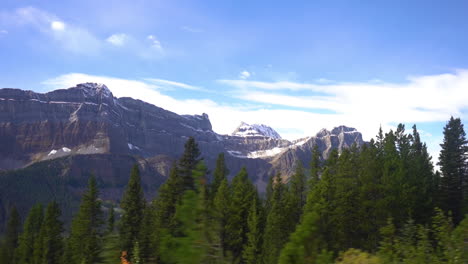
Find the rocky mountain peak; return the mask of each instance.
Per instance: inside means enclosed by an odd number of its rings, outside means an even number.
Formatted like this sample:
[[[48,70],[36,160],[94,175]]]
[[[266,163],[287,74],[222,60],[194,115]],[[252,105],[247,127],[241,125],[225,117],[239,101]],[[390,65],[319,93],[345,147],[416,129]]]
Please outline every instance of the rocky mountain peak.
[[[337,135],[343,133],[357,133],[358,131],[354,128],[349,127],[345,126],[339,126],[332,129],[331,134]]]
[[[97,95],[101,95],[104,97],[108,98],[112,98],[113,96],[112,92],[109,89],[105,84],[88,82],[86,83],[77,84],[76,88],[82,90],[85,97],[93,97]]]
[[[316,137],[322,137],[330,135],[331,133],[330,131],[324,128],[320,130],[316,135]]]
[[[208,114],[204,113],[201,114],[203,115],[183,115],[183,117],[189,121],[194,124],[194,126],[204,131],[212,131],[212,127]]]
[[[262,124],[253,124],[251,125],[244,122],[241,122],[241,123],[235,130],[232,134],[233,136],[248,137],[256,137],[254,136],[267,137],[277,139],[281,139],[281,136],[272,128],[266,125]]]

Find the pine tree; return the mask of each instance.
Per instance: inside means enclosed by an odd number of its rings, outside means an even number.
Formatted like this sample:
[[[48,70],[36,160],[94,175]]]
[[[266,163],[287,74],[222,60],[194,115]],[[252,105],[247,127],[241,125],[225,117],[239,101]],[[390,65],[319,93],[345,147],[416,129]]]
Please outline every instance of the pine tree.
[[[226,179],[227,175],[229,174],[229,170],[226,166],[224,153],[220,153],[217,158],[216,165],[213,175],[214,177],[213,182],[211,186],[211,190],[212,196],[213,198],[215,196],[218,189],[224,179]]]
[[[291,218],[290,225],[294,231],[295,226],[299,223],[300,218],[302,214],[303,208],[306,202],[306,190],[307,192],[306,183],[306,179],[302,163],[297,160],[295,173],[291,176],[289,190],[289,195],[291,211],[290,220]]]
[[[15,251],[18,245],[18,241],[20,230],[21,221],[17,210],[14,205],[10,210],[10,214],[7,222],[7,226],[3,245],[0,247],[2,260],[1,258],[0,261],[3,263],[9,263],[14,264],[18,261],[16,261]]]
[[[137,165],[133,166],[130,178],[121,202],[121,207],[124,211],[121,220],[121,225],[119,229],[122,249],[124,251],[128,251],[131,257],[131,250],[138,239],[139,238],[140,230],[144,215],[144,210],[146,206],[146,202],[144,196],[140,178],[140,173]]]
[[[459,223],[463,217],[464,213],[466,213],[468,197],[468,178],[466,160],[467,162],[467,143],[465,131],[460,119],[451,117],[450,119],[444,128],[444,139],[442,144],[440,145],[442,149],[439,158],[439,163],[443,177],[442,180],[443,204],[443,209],[452,212],[454,222]]]
[[[111,205],[110,210],[109,208],[109,213],[107,221],[107,231],[108,233],[112,233],[114,232],[115,224],[115,212],[114,205]]]
[[[243,263],[242,255],[243,245],[245,245],[247,241],[248,226],[247,223],[248,214],[255,194],[255,188],[250,181],[245,167],[233,178],[232,185],[232,197],[230,205],[229,216],[226,227],[226,232],[227,240],[226,242],[228,249],[232,254],[235,263]]]
[[[44,216],[43,207],[40,203],[32,207],[27,217],[23,226],[23,231],[19,239],[19,244],[17,252],[18,262],[20,264],[29,264],[34,263],[34,248],[35,242],[38,238],[43,220]]]
[[[79,210],[72,223],[70,239],[71,252],[72,256],[72,261],[77,264],[92,264],[98,262],[98,258],[101,248],[101,225],[103,224],[101,207],[101,203],[98,199],[99,193],[95,177],[91,176],[88,183],[88,188],[82,196],[82,198]]]
[[[194,263],[223,263],[223,258],[222,251],[213,228],[213,220],[210,209],[207,203],[206,176],[207,171],[204,163],[200,161],[192,173],[194,180],[195,190],[189,190],[185,191],[181,202],[177,207],[175,217],[177,223],[177,229],[174,234],[166,233],[161,242],[161,255],[163,263]]]
[[[248,225],[247,244],[244,245],[244,249],[242,254],[246,264],[254,264],[261,263],[263,239],[263,214],[260,201],[256,195],[256,197],[251,206],[248,217],[247,223]]]
[[[226,256],[228,255],[227,248],[228,248],[227,243],[227,234],[226,227],[230,216],[230,212],[231,192],[229,184],[226,177],[221,183],[215,195],[213,203],[215,212],[215,216],[217,220],[219,227],[219,234],[218,234],[220,241],[221,248],[223,249],[223,255]]]
[[[282,182],[280,174],[276,174],[273,186],[273,192],[270,203],[270,208],[267,215],[264,234],[263,255],[263,261],[265,264],[270,263],[277,263],[280,251],[288,240],[288,237],[292,228],[288,219],[290,216],[290,209],[288,206],[288,198],[285,186]]]
[[[36,264],[58,264],[62,263],[62,255],[64,250],[64,246],[62,236],[63,228],[63,224],[60,220],[61,215],[61,211],[57,203],[53,200],[47,207],[43,223],[41,229],[39,237],[36,244],[35,251]]]
[[[318,145],[315,144],[313,149],[312,152],[312,158],[310,164],[310,173],[309,186],[309,190],[310,190],[318,183],[321,172],[320,159],[320,153],[318,149]]]
[[[199,158],[200,154],[199,150],[198,145],[193,137],[189,137],[189,138],[185,144],[184,148],[184,152],[178,163],[179,174],[182,179],[184,190],[195,190],[194,180],[192,176],[192,172],[195,168],[197,164],[201,159]]]

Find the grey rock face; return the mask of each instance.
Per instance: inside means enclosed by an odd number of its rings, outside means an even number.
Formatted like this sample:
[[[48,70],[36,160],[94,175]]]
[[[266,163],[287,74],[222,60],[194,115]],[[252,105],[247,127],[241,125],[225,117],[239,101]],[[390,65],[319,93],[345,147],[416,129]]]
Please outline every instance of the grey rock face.
[[[349,147],[353,144],[363,145],[362,135],[353,128],[342,126],[329,130],[321,130],[316,136],[292,141],[281,139],[280,135],[268,126],[243,124],[231,135],[220,135],[214,132],[207,114],[197,115],[179,115],[142,101],[129,98],[115,98],[110,90],[103,84],[85,83],[66,89],[62,89],[42,94],[18,89],[0,89],[0,166],[0,170],[18,169],[39,161],[49,160],[72,155],[116,154],[133,156],[145,160],[162,175],[167,175],[167,159],[175,160],[182,154],[186,140],[191,136],[196,139],[209,167],[213,168],[218,153],[225,152],[232,176],[239,171],[242,166],[246,166],[251,177],[261,189],[268,181],[268,177],[278,171],[287,176],[292,173],[296,160],[301,160],[306,167],[310,160],[312,147],[317,144],[322,155],[325,160],[332,148],[342,149]],[[164,162],[154,156],[165,156]]]

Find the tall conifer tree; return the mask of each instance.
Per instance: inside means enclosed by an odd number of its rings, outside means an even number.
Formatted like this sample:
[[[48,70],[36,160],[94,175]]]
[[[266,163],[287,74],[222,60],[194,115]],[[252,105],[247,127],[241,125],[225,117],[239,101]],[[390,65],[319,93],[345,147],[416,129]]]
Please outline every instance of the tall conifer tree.
[[[32,207],[27,217],[23,226],[23,231],[19,239],[19,244],[17,253],[18,259],[18,264],[30,264],[34,263],[34,247],[35,243],[38,238],[43,220],[44,216],[43,207],[40,203]]]
[[[138,240],[141,226],[144,215],[146,204],[141,184],[140,173],[137,165],[134,165],[131,172],[130,178],[121,202],[121,207],[124,211],[121,220],[120,233],[120,237],[122,245],[122,250],[130,252],[131,257],[131,251],[134,245]]]
[[[10,210],[10,214],[7,222],[7,226],[3,245],[0,249],[3,252],[0,252],[1,259],[0,260],[3,263],[9,263],[13,264],[17,263],[17,259],[15,255],[15,252],[18,245],[18,241],[20,230],[21,225],[21,221],[17,210],[14,205]]]
[[[440,145],[442,149],[439,158],[439,163],[443,178],[442,178],[443,208],[447,211],[451,211],[453,215],[453,219],[455,223],[459,223],[467,211],[468,192],[467,157],[467,143],[465,131],[460,119],[451,117],[450,119],[444,128],[444,139],[442,144]]]
[[[70,239],[70,244],[72,255],[72,261],[77,264],[92,264],[98,262],[98,257],[102,246],[101,235],[101,227],[103,223],[101,207],[101,203],[98,199],[99,193],[95,177],[91,176],[88,182],[88,188],[82,196],[82,198],[79,210],[72,223]]]

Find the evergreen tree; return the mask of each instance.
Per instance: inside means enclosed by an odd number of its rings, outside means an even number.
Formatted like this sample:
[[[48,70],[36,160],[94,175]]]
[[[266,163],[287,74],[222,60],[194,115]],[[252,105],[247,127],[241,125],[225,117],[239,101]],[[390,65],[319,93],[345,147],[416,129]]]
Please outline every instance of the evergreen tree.
[[[267,215],[264,234],[263,255],[263,261],[265,264],[270,263],[277,263],[280,251],[288,240],[288,237],[290,233],[291,227],[290,223],[288,219],[290,216],[290,211],[288,205],[288,198],[285,186],[282,182],[280,174],[276,174],[273,188],[273,192],[270,203],[270,208]]]
[[[312,157],[310,165],[310,173],[309,186],[309,190],[310,190],[318,183],[321,172],[320,157],[320,153],[318,147],[319,146],[315,144],[313,149],[312,152]]]
[[[0,255],[2,259],[0,259],[2,263],[9,263],[13,264],[17,263],[17,259],[15,255],[15,251],[18,245],[18,241],[20,230],[21,221],[17,210],[14,205],[10,210],[10,214],[7,222],[7,226],[5,234],[4,242],[0,250],[2,251]]]
[[[115,212],[114,205],[112,204],[109,210],[109,213],[107,221],[107,231],[108,233],[112,233],[114,232],[115,224]]]
[[[198,145],[193,137],[189,137],[189,138],[185,144],[184,148],[184,152],[178,163],[179,174],[182,179],[183,185],[184,190],[190,190],[188,189],[195,190],[194,180],[192,176],[192,172],[195,168],[197,164],[201,159],[199,158],[200,154],[199,150]]]
[[[217,222],[219,226],[219,234],[218,234],[220,241],[221,248],[223,249],[223,255],[226,256],[228,255],[227,248],[228,248],[227,243],[227,232],[226,228],[228,221],[230,217],[230,212],[231,204],[230,206],[231,198],[231,192],[229,184],[225,177],[221,183],[217,191],[213,202],[215,213],[215,217],[217,218]]]
[[[98,258],[101,248],[101,225],[103,224],[101,207],[101,203],[98,199],[99,193],[96,181],[94,176],[90,176],[88,184],[88,188],[82,196],[82,198],[79,210],[72,223],[70,239],[70,246],[72,261],[77,264],[92,264],[98,262]]]
[[[140,173],[137,165],[133,166],[130,178],[121,202],[121,207],[124,211],[121,220],[120,232],[121,246],[123,251],[128,251],[131,257],[131,250],[138,239],[139,238],[140,230],[144,215],[144,210],[146,206],[146,202],[144,196],[140,178]]]
[[[299,222],[300,218],[302,214],[303,208],[306,202],[306,190],[307,192],[306,183],[306,178],[303,167],[302,163],[299,161],[297,161],[296,166],[295,173],[291,176],[289,190],[289,205],[291,208],[290,222],[290,226],[294,229],[294,228]]]
[[[62,255],[64,251],[64,246],[62,236],[63,228],[63,224],[60,220],[61,215],[61,211],[57,203],[54,201],[48,204],[46,211],[44,219],[41,229],[39,237],[37,241],[35,249],[35,253],[36,263],[41,264],[58,264],[62,263]]]
[[[206,168],[202,161],[196,167],[192,173],[196,190],[188,190],[184,192],[183,198],[176,210],[175,219],[178,223],[176,232],[173,234],[167,232],[161,243],[161,251],[162,259],[164,263],[223,263],[223,259],[222,250],[216,237],[216,232],[213,232],[213,220],[210,209],[207,203],[208,200],[206,186]]]
[[[34,248],[35,242],[38,238],[43,220],[44,215],[43,208],[42,204],[38,204],[32,207],[27,217],[23,226],[23,231],[19,239],[19,244],[17,252],[17,258],[19,264],[30,264],[34,263]]]
[[[242,254],[246,264],[254,264],[261,263],[263,238],[263,214],[260,201],[256,197],[250,209],[247,222],[248,225],[247,244],[245,244],[244,249]]]
[[[467,143],[465,131],[460,119],[451,117],[450,119],[444,128],[444,139],[441,145],[441,150],[439,158],[439,163],[443,177],[442,180],[443,204],[443,209],[452,212],[454,222],[459,223],[463,217],[468,205],[466,203],[468,199],[468,181],[467,166],[466,162],[467,158]]]
[[[226,226],[226,232],[227,240],[226,242],[228,250],[231,253],[235,263],[244,263],[242,256],[243,247],[247,242],[248,225],[247,223],[248,215],[255,192],[255,188],[248,178],[247,170],[246,172],[245,166],[233,179],[232,184],[232,192],[229,217]]]
[[[224,153],[220,153],[217,158],[216,165],[213,175],[213,182],[211,186],[211,189],[212,197],[214,197],[219,187],[223,181],[227,176],[229,174],[229,170],[226,166]]]

